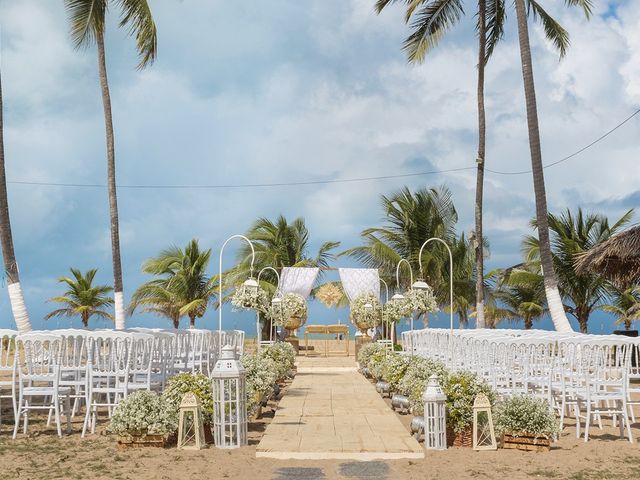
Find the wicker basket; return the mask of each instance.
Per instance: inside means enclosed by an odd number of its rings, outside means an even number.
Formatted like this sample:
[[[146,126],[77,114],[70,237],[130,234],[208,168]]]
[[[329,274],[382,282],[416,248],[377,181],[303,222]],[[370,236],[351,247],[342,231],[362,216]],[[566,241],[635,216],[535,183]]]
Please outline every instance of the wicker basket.
[[[448,426],[447,429],[447,447],[458,447],[471,448],[473,444],[473,430],[471,426],[466,428],[460,432],[455,432],[453,428]]]

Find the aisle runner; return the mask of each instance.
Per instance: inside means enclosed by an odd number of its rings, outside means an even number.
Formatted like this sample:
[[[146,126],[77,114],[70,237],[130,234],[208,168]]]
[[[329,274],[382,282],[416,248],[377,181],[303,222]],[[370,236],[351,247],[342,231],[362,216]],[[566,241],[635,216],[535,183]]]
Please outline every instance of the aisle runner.
[[[282,399],[272,423],[268,426],[256,452],[256,456],[283,459],[352,459],[357,460],[423,458],[424,450],[409,433],[367,380],[357,372],[353,357],[345,358],[333,358],[314,357],[299,360],[298,373]]]

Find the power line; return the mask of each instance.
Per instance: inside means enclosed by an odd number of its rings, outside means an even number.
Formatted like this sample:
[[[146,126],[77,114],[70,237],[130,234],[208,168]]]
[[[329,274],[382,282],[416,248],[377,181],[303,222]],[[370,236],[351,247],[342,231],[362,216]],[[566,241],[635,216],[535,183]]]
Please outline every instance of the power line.
[[[328,184],[351,183],[383,180],[414,177],[457,172],[471,170],[475,170],[476,166],[475,166],[401,174],[341,179],[314,180],[287,182],[232,184],[202,185],[150,185],[126,184],[118,185],[118,189],[221,189],[302,186]],[[571,154],[558,160],[542,166],[546,169],[564,162],[580,154],[606,138],[640,113],[640,108],[614,127],[590,143]],[[37,186],[67,187],[78,188],[106,188],[105,184],[40,182],[34,181],[8,181],[9,184]],[[510,172],[500,171],[485,168],[486,171],[497,175],[520,175],[532,173],[532,170],[527,170]]]

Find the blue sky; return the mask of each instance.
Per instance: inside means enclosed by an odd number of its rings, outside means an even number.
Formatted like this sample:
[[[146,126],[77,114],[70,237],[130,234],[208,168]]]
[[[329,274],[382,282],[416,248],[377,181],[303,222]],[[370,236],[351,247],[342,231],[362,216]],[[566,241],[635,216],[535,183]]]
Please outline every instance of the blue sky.
[[[375,16],[372,0],[257,0],[250,2],[151,0],[159,34],[159,58],[151,68],[138,72],[134,43],[117,25],[116,11],[108,19],[107,56],[115,125],[118,180],[119,184],[228,184],[352,178],[473,166],[476,146],[475,46],[472,16],[451,32],[421,67],[408,66],[400,46],[407,33],[399,7]],[[104,133],[95,48],[75,52],[71,44],[62,0],[6,0],[0,4],[1,50],[7,172],[9,181],[105,183]],[[445,184],[451,189],[460,215],[459,230],[469,232],[473,225],[474,171],[361,183],[252,189],[119,190],[124,285],[127,298],[145,278],[140,272],[141,262],[171,243],[182,245],[195,236],[217,256],[225,237],[244,232],[257,216],[305,216],[315,248],[325,240],[340,240],[345,249],[358,244],[361,229],[381,223],[379,197],[407,185],[412,188]],[[576,151],[624,119],[640,105],[640,12],[628,1],[599,2],[591,22],[553,2],[545,2],[571,34],[572,48],[561,62],[536,27],[531,31],[544,160],[548,163]],[[55,279],[71,267],[98,268],[101,283],[112,282],[107,197],[104,189],[8,185],[16,251],[30,316],[36,328],[46,326],[42,318],[51,307],[45,300],[61,291]],[[545,171],[550,211],[581,205],[614,217],[639,203],[638,137],[640,125],[637,117],[604,141],[574,159]],[[514,35],[514,12],[509,12],[507,33],[487,69],[487,167],[503,171],[527,170],[529,158],[518,48]],[[485,190],[485,232],[492,246],[487,268],[510,265],[520,260],[520,242],[534,213],[531,175],[501,176],[487,174]],[[336,312],[312,305],[312,321],[346,320],[346,311]],[[6,293],[0,293],[0,327],[13,326]],[[250,317],[224,311],[230,326],[250,328]],[[599,314],[590,323],[593,332],[610,329],[610,322]],[[128,324],[165,324],[164,320],[135,317]],[[216,313],[212,310],[199,325],[213,327]],[[234,250],[225,251],[225,266],[233,262]]]

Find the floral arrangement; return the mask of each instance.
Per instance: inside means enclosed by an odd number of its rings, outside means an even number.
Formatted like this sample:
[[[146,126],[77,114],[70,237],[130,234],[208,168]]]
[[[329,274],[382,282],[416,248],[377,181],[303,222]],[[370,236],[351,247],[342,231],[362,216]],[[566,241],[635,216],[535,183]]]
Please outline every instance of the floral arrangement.
[[[495,404],[496,397],[495,393],[488,384],[475,374],[466,371],[462,371],[449,374],[441,385],[447,397],[447,424],[457,433],[461,432],[471,426],[473,421],[473,404],[477,395],[482,392],[487,396],[491,404]]]
[[[344,296],[344,293],[340,287],[333,283],[326,283],[319,288],[314,297],[319,300],[325,307],[330,308],[337,306]]]
[[[415,356],[409,356],[409,364],[403,376],[398,385],[398,391],[408,397],[412,410],[415,415],[422,415],[424,407],[422,397],[427,385],[429,379],[433,374],[437,375],[441,384],[445,383],[448,372],[442,363],[421,357]]]
[[[389,351],[384,348],[375,352],[371,355],[368,361],[368,367],[369,371],[373,378],[378,379],[382,379],[384,375],[389,355]]]
[[[271,306],[268,310],[267,316],[273,321],[274,325],[282,326],[287,323],[288,319],[292,317],[303,318],[307,318],[307,302],[301,295],[291,292],[284,295],[279,306]]]
[[[389,383],[392,391],[397,391],[400,383],[404,376],[411,362],[412,357],[395,353],[387,355],[382,365],[382,378]]]
[[[423,315],[430,312],[434,312],[438,311],[438,304],[431,288],[426,289],[409,289],[404,295],[407,309],[411,312],[415,312],[420,315]]]
[[[256,290],[246,288],[243,284],[235,289],[234,293],[231,299],[231,303],[234,311],[243,310],[254,310],[264,312],[269,304],[268,294],[264,289],[260,288]]]
[[[193,393],[199,398],[205,420],[210,419],[213,414],[213,397],[211,379],[207,376],[200,373],[181,373],[170,378],[167,386],[162,395],[166,402],[178,413],[179,407],[183,397],[187,393]]]
[[[268,357],[274,362],[277,370],[277,379],[287,378],[287,377],[291,376],[291,372],[295,364],[295,349],[290,343],[284,342],[277,342],[272,345],[264,347],[260,351],[260,355]]]
[[[267,397],[273,394],[273,389],[277,379],[277,366],[273,359],[265,355],[246,354],[241,357],[240,361],[246,370],[246,382],[247,410],[251,413],[257,409],[263,397]]]
[[[372,357],[380,352],[384,354],[386,353],[386,346],[382,345],[375,342],[364,344],[359,350],[357,357],[358,362],[362,368],[366,367],[368,368]]]
[[[371,293],[363,293],[357,297],[351,302],[350,309],[350,316],[354,324],[355,324],[362,329],[370,328],[380,323],[382,316],[382,307],[377,296]],[[364,308],[368,303],[372,306],[371,310]]]
[[[404,299],[400,299],[392,300],[388,302],[384,305],[383,314],[383,321],[388,324],[395,323],[402,319],[411,315],[412,313],[409,303],[405,297]]]
[[[178,411],[162,397],[153,392],[142,390],[130,395],[119,403],[112,416],[108,429],[111,433],[124,436],[166,435],[172,433],[177,429],[178,421]]]
[[[495,423],[496,431],[500,434],[506,433],[516,436],[524,434],[550,438],[557,436],[559,429],[555,416],[546,400],[522,396],[515,396],[498,403],[495,414]]]

